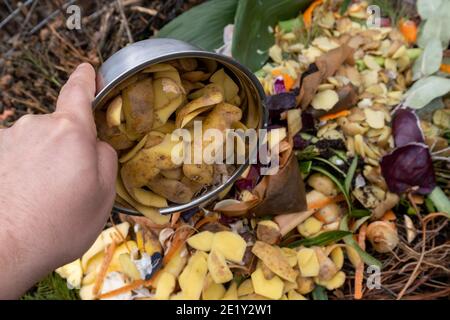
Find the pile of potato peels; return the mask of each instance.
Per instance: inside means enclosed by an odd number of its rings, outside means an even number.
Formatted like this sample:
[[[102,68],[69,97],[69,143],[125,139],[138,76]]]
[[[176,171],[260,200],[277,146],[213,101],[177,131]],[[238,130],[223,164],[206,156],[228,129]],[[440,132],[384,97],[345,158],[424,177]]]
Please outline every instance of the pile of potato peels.
[[[173,163],[172,158],[174,154],[181,158],[184,156],[183,144],[171,138],[172,132],[177,129],[187,129],[191,134],[191,160],[197,151],[193,138],[195,121],[202,121],[202,130],[216,129],[223,133],[228,129],[247,127],[240,121],[247,106],[251,109],[255,106],[232,79],[216,61],[209,59],[184,58],[164,63],[153,65],[127,80],[113,91],[117,94],[106,107],[95,112],[99,138],[113,145],[119,155],[119,174],[116,185],[118,203],[138,210],[156,223],[164,223],[169,221],[169,216],[163,216],[158,213],[158,208],[164,208],[172,204],[184,204],[189,202],[197,195],[210,186],[220,185],[235,169],[234,165],[217,164]],[[203,151],[212,142],[203,138],[202,145]],[[246,124],[253,125],[256,117],[252,116],[252,120]]]
[[[100,138],[112,144],[119,153],[121,167],[117,185],[117,202],[138,209],[145,217],[119,215],[120,222],[103,231],[92,247],[79,259],[56,270],[74,288],[78,288],[81,299],[221,299],[225,300],[250,299],[304,300],[313,297],[325,297],[331,292],[351,289],[356,299],[362,299],[364,292],[364,273],[369,266],[379,268],[382,264],[370,254],[390,253],[399,243],[395,209],[401,198],[390,190],[381,172],[380,160],[395,147],[391,114],[412,82],[412,64],[420,54],[420,49],[412,48],[412,42],[394,26],[368,28],[365,23],[368,16],[365,1],[350,5],[346,13],[340,14],[338,8],[326,1],[315,1],[300,17],[279,23],[274,29],[276,43],[268,50],[271,60],[256,74],[268,96],[269,124],[269,145],[279,145],[280,167],[276,175],[260,176],[260,164],[250,166],[236,183],[214,203],[186,212],[161,217],[156,209],[175,203],[187,203],[204,188],[222,181],[216,174],[229,175],[235,167],[222,170],[206,165],[194,168],[190,165],[174,166],[167,158],[173,147],[167,137],[176,128],[189,127],[194,119],[200,119],[216,128],[238,128],[255,127],[254,111],[247,102],[248,98],[222,68],[205,60],[185,59],[153,66],[138,75],[118,91],[118,96],[103,110],[96,112]],[[410,216],[404,215],[408,243],[415,239],[416,231]],[[440,128],[447,124],[439,116],[429,122],[422,121],[422,128]],[[427,143],[442,143],[435,130],[424,130]],[[419,206],[425,199],[419,195],[411,195],[412,201]],[[153,86],[153,96],[147,90]]]

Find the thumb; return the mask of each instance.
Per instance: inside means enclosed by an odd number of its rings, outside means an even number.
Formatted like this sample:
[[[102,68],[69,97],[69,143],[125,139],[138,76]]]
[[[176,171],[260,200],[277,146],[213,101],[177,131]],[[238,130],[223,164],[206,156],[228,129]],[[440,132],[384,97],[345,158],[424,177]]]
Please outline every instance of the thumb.
[[[69,78],[67,82],[62,88],[57,101],[56,110],[57,113],[65,113],[70,114],[79,119],[86,129],[89,129],[95,136],[95,127],[92,109],[92,103],[94,99],[95,91],[95,70],[89,63],[84,63],[79,65]]]

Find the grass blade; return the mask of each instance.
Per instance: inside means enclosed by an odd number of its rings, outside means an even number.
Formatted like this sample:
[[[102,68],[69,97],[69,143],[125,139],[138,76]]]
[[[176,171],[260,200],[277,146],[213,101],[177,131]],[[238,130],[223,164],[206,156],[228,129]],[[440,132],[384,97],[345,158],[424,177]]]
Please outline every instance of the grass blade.
[[[343,175],[342,176],[346,177],[345,171],[344,173],[339,167],[338,168],[335,164],[328,160],[320,157],[316,157],[313,159],[324,163],[325,163],[331,167],[339,173]]]
[[[328,296],[326,291],[324,287],[317,285],[313,291],[312,292],[312,296],[313,300],[328,300]]]
[[[348,235],[343,238],[345,243],[355,249],[360,256],[363,261],[368,265],[374,265],[380,268],[381,270],[382,264],[378,259],[377,259],[373,257],[369,254],[363,250],[361,248],[358,244],[353,238],[352,235]],[[344,231],[348,231],[349,230],[348,225],[348,215],[345,215],[342,219],[340,225],[340,230]]]
[[[358,157],[359,156],[355,155],[346,176],[344,184],[347,194],[349,194],[351,186],[351,185],[354,175],[355,174],[358,162]]]
[[[319,172],[325,175],[331,179],[336,185],[344,195],[345,198],[350,212],[352,207],[351,205],[351,201],[348,194],[345,189],[345,188],[341,182],[335,176],[330,173],[325,169],[321,167],[315,166],[313,166],[312,165],[311,170]]]
[[[286,247],[293,248],[303,246],[307,247],[314,246],[325,246],[331,243],[338,241],[342,239],[346,236],[351,235],[351,232],[347,231],[338,230],[336,231],[328,231],[321,234],[317,236],[312,238],[308,238],[292,242]]]

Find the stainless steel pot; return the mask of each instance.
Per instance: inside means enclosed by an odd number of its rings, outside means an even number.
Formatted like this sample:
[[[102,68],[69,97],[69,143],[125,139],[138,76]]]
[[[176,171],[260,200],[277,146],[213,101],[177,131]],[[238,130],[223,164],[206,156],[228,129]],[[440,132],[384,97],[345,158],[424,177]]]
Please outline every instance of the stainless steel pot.
[[[145,68],[151,65],[176,59],[190,57],[216,60],[230,71],[240,83],[241,88],[247,87],[254,100],[259,119],[259,124],[258,128],[265,128],[267,125],[268,114],[265,107],[264,100],[265,95],[262,87],[257,79],[250,70],[231,58],[215,53],[206,51],[179,40],[159,38],[161,39],[150,39],[134,43],[120,50],[113,55],[102,64],[98,71],[97,78],[97,93],[94,102],[94,109],[100,108],[119,92],[114,89],[123,84],[125,80],[136,74]],[[159,209],[159,212],[164,215],[188,210],[206,203],[212,200],[222,191],[234,182],[245,170],[248,166],[248,157],[246,163],[238,167],[225,183],[199,196],[188,203],[180,205],[175,205],[165,208]],[[115,204],[114,211],[135,215],[142,215],[138,211]]]

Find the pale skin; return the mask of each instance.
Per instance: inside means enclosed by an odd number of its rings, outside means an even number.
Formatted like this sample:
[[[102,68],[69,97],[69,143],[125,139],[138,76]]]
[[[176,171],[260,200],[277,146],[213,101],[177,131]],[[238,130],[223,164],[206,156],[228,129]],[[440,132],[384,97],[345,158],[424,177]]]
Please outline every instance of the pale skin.
[[[72,74],[60,93],[55,112],[47,115],[28,115],[21,118],[10,128],[0,130],[0,241],[0,299],[14,299],[19,297],[36,282],[54,269],[79,257],[86,251],[100,233],[108,218],[115,197],[114,182],[117,171],[117,154],[107,143],[98,141],[92,111],[92,103],[95,92],[95,71],[90,64],[81,64]]]

